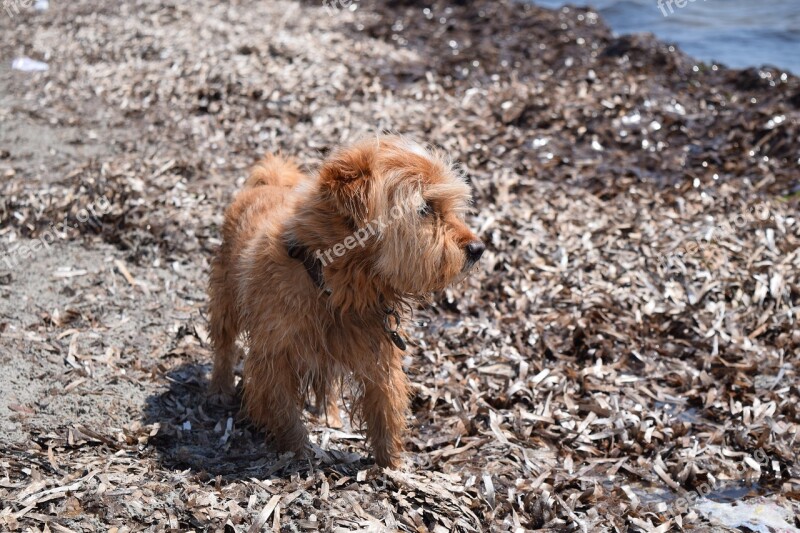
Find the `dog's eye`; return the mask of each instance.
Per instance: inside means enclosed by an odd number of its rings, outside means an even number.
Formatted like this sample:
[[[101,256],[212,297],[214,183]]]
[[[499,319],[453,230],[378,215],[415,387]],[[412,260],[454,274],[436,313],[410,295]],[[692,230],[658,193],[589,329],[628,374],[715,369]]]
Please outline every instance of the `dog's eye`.
[[[426,201],[419,207],[418,212],[419,216],[424,217],[428,216],[428,215],[432,214],[433,210],[430,204]]]

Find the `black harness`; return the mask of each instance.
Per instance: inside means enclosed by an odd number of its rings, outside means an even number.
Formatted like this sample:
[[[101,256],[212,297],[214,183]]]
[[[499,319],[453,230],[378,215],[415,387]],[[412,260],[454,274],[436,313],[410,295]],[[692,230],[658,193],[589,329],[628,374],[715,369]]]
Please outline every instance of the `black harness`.
[[[288,255],[293,259],[301,261],[307,272],[318,289],[324,289],[323,267],[321,262],[305,247],[293,241],[288,241],[286,244]]]
[[[325,282],[323,272],[323,266],[320,260],[304,246],[293,240],[286,240],[286,246],[287,252],[290,257],[301,262],[312,281],[318,289],[323,290],[327,295],[331,294],[331,289],[325,287]],[[384,314],[383,324],[384,330],[388,335],[393,344],[399,349],[403,351],[407,350],[407,344],[399,332],[401,324],[399,314],[394,307],[385,306],[383,310]]]

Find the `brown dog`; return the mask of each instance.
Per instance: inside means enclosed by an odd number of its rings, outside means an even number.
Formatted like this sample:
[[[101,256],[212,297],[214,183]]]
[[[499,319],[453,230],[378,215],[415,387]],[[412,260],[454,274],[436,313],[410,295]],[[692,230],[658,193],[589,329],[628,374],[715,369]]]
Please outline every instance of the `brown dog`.
[[[216,353],[211,392],[228,395],[234,393],[233,368],[238,360],[237,336],[244,332],[248,349],[243,376],[244,406],[252,421],[268,430],[280,448],[302,454],[308,450],[308,436],[301,417],[305,389],[313,387],[319,407],[337,421],[335,385],[341,376],[351,372],[362,392],[353,409],[367,425],[367,434],[379,466],[397,467],[400,462],[409,388],[401,363],[405,343],[398,330],[400,323],[399,312],[409,301],[422,298],[462,277],[484,252],[484,245],[466,226],[463,219],[471,195],[468,186],[441,155],[399,137],[387,136],[367,140],[334,154],[324,162],[316,178],[305,177],[293,162],[270,155],[255,168],[243,188],[225,214],[222,248],[213,262],[209,287],[211,335]]]

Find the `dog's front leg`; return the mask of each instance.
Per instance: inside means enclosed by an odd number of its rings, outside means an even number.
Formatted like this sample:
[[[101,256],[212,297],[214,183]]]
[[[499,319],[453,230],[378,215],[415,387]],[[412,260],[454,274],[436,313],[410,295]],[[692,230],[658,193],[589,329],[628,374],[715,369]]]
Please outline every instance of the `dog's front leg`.
[[[395,468],[400,466],[403,449],[403,435],[406,428],[406,414],[409,396],[409,384],[401,365],[401,353],[395,349],[388,357],[381,357],[361,373],[360,377],[364,387],[364,394],[361,400],[363,418],[367,425],[367,437],[373,448],[375,459],[379,466]]]

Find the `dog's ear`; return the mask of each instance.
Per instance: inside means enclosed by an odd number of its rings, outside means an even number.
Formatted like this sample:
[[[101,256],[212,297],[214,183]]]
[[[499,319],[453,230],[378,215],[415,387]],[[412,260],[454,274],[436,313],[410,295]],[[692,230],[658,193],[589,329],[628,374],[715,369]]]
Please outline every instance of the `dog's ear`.
[[[339,212],[348,217],[358,226],[365,224],[370,213],[370,191],[373,185],[374,177],[374,165],[377,146],[369,142],[364,142],[351,148],[335,153],[324,162],[320,170],[320,184],[322,189],[329,197]]]

